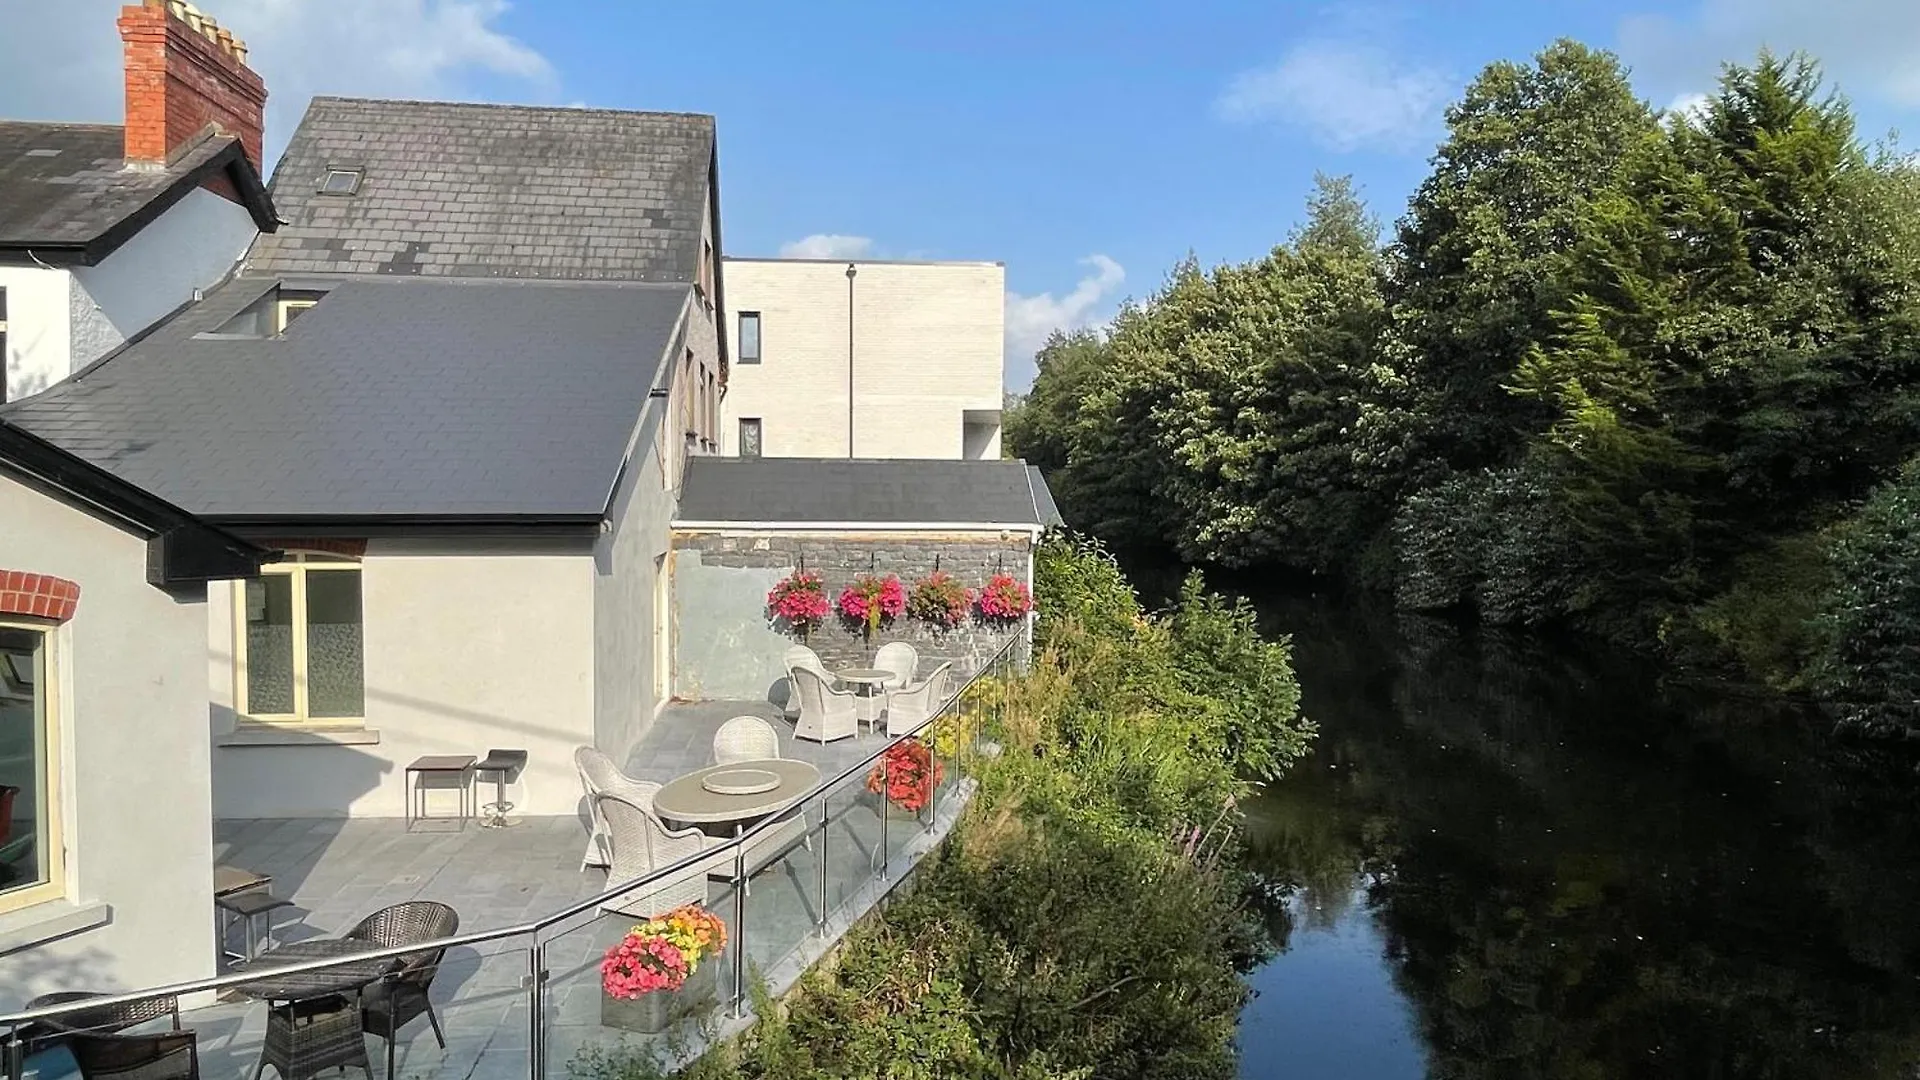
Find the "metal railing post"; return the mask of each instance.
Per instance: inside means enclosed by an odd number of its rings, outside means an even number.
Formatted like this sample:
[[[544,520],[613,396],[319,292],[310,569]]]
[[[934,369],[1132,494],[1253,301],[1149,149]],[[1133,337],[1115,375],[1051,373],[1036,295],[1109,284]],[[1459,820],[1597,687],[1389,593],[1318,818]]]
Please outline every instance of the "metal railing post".
[[[745,918],[746,912],[746,867],[744,855],[745,849],[744,844],[735,850],[736,864],[734,878],[734,914],[735,934],[733,964],[733,1015],[737,1018],[744,1016],[746,995],[744,984],[746,968],[747,939]]]
[[[883,878],[888,871],[889,853],[889,836],[891,780],[890,773],[890,757],[883,754],[880,760],[882,775],[882,786],[880,804],[881,834],[880,853],[880,873]]]
[[[529,987],[530,1069],[532,1080],[544,1080],[546,1069],[546,1048],[544,1014],[544,988],[547,977],[544,954],[544,945],[537,938],[529,952],[528,983]]]
[[[828,899],[829,859],[830,800],[827,794],[822,793],[822,825],[818,853],[817,852],[819,901],[817,929],[821,937],[825,938],[827,934],[828,914],[829,903]]]

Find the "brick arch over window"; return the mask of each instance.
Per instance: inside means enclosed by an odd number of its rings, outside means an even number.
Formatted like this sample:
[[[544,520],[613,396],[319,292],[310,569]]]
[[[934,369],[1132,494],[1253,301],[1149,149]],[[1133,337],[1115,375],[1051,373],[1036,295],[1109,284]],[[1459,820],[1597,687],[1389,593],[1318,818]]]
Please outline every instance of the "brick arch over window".
[[[0,569],[0,616],[12,615],[44,618],[62,622],[71,619],[77,607],[80,591],[78,583],[55,576]]]

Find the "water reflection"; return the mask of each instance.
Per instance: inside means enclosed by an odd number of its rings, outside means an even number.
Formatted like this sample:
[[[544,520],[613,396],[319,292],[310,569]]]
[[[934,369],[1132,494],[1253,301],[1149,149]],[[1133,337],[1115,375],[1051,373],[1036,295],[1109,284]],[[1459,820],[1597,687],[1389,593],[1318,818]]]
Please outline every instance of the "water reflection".
[[[1618,1078],[1920,1077],[1920,815],[1912,767],[1829,746],[1815,717],[1776,702],[1662,685],[1646,666],[1586,649],[1509,637],[1465,637],[1438,623],[1408,623],[1349,604],[1260,596],[1268,621],[1293,635],[1307,711],[1322,727],[1316,755],[1252,808],[1250,863],[1266,882],[1266,912],[1288,947],[1253,976],[1259,993],[1242,1020],[1244,1077]]]

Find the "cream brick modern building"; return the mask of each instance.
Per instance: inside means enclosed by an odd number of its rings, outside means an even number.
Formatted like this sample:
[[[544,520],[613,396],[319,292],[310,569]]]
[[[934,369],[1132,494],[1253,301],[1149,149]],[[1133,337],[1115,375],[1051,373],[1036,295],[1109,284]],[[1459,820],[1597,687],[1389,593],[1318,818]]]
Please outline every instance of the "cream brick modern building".
[[[729,319],[730,382],[722,404],[721,451],[728,456],[998,459],[1003,391],[1004,265],[990,262],[917,262],[726,258],[722,264]]]

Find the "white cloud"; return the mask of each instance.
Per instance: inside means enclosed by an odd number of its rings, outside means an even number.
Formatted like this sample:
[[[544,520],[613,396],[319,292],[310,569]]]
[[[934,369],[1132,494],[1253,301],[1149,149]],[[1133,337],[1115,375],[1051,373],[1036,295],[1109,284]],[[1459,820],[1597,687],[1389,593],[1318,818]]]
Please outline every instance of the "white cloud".
[[[1030,384],[1035,372],[1034,355],[1054,330],[1078,330],[1106,322],[1105,308],[1126,278],[1122,264],[1103,254],[1093,254],[1079,261],[1090,269],[1069,292],[1057,298],[1050,292],[1027,296],[1008,290],[1005,300],[1005,339],[1006,385],[1011,389],[1023,389]]]
[[[1294,45],[1274,66],[1246,71],[1234,77],[1213,105],[1221,118],[1240,123],[1276,123],[1303,127],[1321,144],[1340,153],[1370,147],[1392,150],[1416,149],[1439,130],[1443,109],[1453,89],[1453,81],[1439,70],[1405,63],[1376,46],[1346,39],[1318,39]]]
[[[1634,15],[1621,20],[1618,33],[1620,54],[1633,68],[1637,84],[1656,99],[1710,83],[1722,61],[1750,62],[1763,45],[1780,52],[1804,51],[1821,60],[1829,76],[1850,95],[1904,109],[1920,108],[1920,4],[1901,0],[1696,0],[1685,15]]]
[[[873,241],[867,237],[838,234],[812,234],[801,239],[782,245],[779,251],[781,258],[812,259],[856,259],[868,257],[873,249]]]
[[[518,97],[548,98],[558,87],[554,68],[543,55],[497,27],[510,5],[504,0],[212,0],[198,5],[249,44],[249,65],[264,77],[269,93],[266,142],[269,161],[275,160],[313,95],[474,99],[486,96],[478,81],[502,78],[514,86]],[[8,118],[118,123],[124,114],[121,48],[115,21],[123,0],[63,0],[57,3],[23,3],[6,7],[7,32],[0,35],[0,101]]]
[[[1678,94],[1665,108],[1664,112],[1671,115],[1682,116],[1697,120],[1706,115],[1710,97],[1704,93],[1694,92]]]

